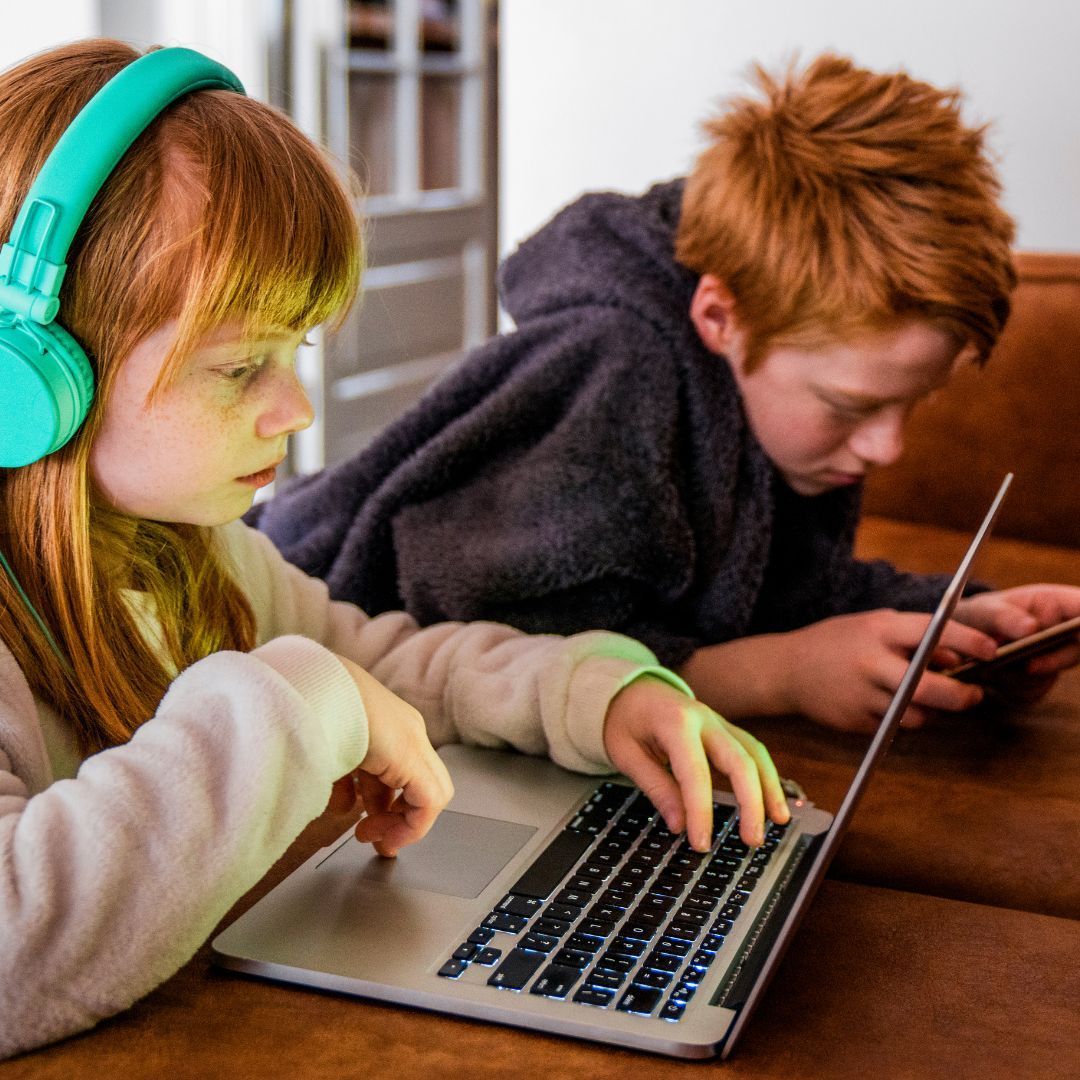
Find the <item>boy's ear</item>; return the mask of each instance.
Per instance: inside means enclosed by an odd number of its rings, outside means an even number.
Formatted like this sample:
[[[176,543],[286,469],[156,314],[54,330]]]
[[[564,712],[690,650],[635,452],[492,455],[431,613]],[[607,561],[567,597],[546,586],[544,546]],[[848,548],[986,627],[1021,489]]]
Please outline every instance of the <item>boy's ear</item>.
[[[702,343],[712,353],[734,359],[731,352],[736,351],[742,336],[735,308],[735,298],[725,284],[712,274],[704,274],[700,278],[690,305],[690,318]]]

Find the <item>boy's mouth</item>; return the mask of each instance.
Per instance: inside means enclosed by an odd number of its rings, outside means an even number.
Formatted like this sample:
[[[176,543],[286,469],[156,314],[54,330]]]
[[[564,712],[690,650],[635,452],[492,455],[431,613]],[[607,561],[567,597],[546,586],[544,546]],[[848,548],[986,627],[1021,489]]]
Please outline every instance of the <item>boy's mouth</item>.
[[[865,473],[853,473],[836,470],[829,470],[825,476],[826,482],[835,487],[850,486],[858,483],[865,479]]]

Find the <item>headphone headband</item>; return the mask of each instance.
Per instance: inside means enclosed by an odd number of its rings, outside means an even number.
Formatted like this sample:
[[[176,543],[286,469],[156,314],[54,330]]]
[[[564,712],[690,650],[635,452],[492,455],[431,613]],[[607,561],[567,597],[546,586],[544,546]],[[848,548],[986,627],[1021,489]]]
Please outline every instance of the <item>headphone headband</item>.
[[[66,269],[65,259],[75,234],[92,201],[127,149],[158,114],[183,95],[202,89],[223,89],[244,93],[243,86],[230,70],[197,52],[182,47],[149,52],[122,69],[84,107],[58,141],[35,180],[15,220],[11,237],[0,252],[0,305],[43,324],[55,317],[60,286]]]
[[[192,49],[170,48],[147,53],[122,69],[91,98],[61,136],[34,181],[16,217],[10,239],[0,249],[0,467],[20,467],[64,446],[85,418],[93,393],[93,371],[83,349],[55,320],[70,245],[93,200],[131,144],[161,112],[180,97],[204,89],[223,89],[243,94],[243,85],[229,69]]]

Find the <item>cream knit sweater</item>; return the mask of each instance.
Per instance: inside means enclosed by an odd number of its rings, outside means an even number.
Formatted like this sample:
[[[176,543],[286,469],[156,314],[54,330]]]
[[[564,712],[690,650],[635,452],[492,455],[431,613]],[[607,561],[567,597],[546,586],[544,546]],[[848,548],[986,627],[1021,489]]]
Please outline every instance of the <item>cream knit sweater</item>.
[[[307,823],[324,810],[333,781],[358,766],[367,751],[367,717],[355,685],[333,652],[353,659],[422,711],[434,744],[461,741],[548,755],[570,769],[599,773],[610,769],[601,740],[607,703],[623,685],[656,664],[652,653],[632,640],[608,633],[531,637],[493,623],[442,624],[420,629],[408,615],[390,612],[371,619],[354,606],[329,600],[325,585],[284,562],[268,539],[239,522],[218,530],[256,615],[258,646],[249,654],[221,651],[181,672],[154,714],[127,743],[86,758],[71,779],[55,779],[43,736],[39,708],[19,667],[0,643],[0,1058],[79,1031],[129,1006],[185,964],[238,897],[257,882]]]

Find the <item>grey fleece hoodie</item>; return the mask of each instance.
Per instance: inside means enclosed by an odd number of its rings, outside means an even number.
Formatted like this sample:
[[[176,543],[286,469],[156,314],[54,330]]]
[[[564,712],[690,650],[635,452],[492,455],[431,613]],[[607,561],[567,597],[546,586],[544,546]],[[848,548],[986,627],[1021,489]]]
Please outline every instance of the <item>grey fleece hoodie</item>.
[[[423,623],[444,619],[494,619],[531,631],[568,633],[603,627],[641,639],[667,665],[679,665],[699,646],[759,632],[788,630],[831,615],[879,607],[929,611],[938,600],[946,579],[905,574],[882,562],[863,563],[851,556],[860,492],[846,489],[811,498],[798,496],[784,483],[749,429],[729,366],[702,346],[688,316],[697,276],[675,263],[673,251],[683,183],[675,180],[635,197],[606,193],[585,196],[561,212],[503,264],[500,295],[517,328],[478,348],[362,453],[325,472],[299,481],[253,514],[288,559],[328,582],[333,596],[356,602],[372,613],[402,606]]]

